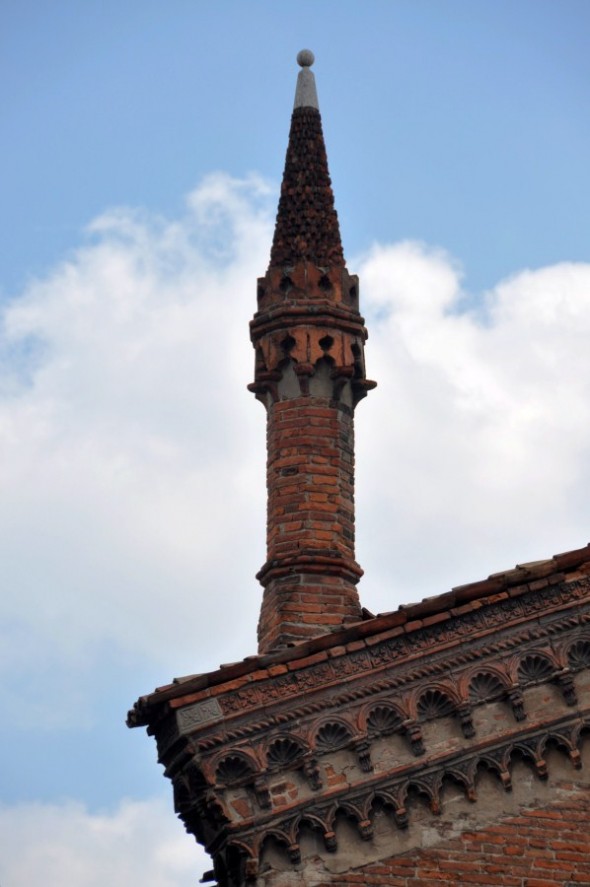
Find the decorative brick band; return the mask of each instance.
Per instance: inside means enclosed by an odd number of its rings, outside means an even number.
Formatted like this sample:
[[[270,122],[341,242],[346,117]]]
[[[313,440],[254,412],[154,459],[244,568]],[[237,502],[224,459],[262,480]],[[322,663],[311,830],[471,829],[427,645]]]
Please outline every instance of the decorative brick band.
[[[580,580],[561,585],[548,587],[541,592],[529,592],[517,599],[505,600],[468,614],[413,631],[407,635],[402,632],[395,638],[384,639],[380,642],[331,659],[322,657],[322,661],[303,670],[274,677],[271,682],[250,685],[218,697],[224,713],[228,715],[267,705],[272,700],[282,700],[314,688],[319,689],[350,676],[366,674],[374,675],[376,669],[407,659],[408,667],[415,665],[410,656],[428,651],[430,661],[422,667],[422,671],[436,673],[436,664],[431,658],[438,646],[464,641],[469,635],[478,636],[478,647],[465,647],[457,661],[468,662],[483,655],[486,631],[517,626],[520,622],[540,609],[563,608],[589,596],[590,590],[587,581]],[[558,621],[535,627],[536,635],[541,639],[563,624],[569,623],[567,612],[560,612]],[[504,636],[490,638],[490,652],[500,643],[509,649],[524,642],[520,634],[512,640]],[[585,607],[577,612],[576,622],[590,617]],[[442,670],[448,667],[448,652],[439,663]],[[531,635],[531,625],[522,628],[529,639]],[[360,687],[359,694],[364,695],[366,691]]]

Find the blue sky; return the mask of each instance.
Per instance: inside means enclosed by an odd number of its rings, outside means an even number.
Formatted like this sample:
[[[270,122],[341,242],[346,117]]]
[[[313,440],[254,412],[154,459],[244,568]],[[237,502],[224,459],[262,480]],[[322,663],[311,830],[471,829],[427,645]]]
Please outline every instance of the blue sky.
[[[439,244],[461,258],[472,290],[485,288],[515,268],[553,260],[585,258],[586,234],[583,219],[590,186],[586,170],[589,136],[586,86],[590,75],[587,42],[590,14],[586,0],[511,2],[476,0],[373,0],[363,5],[345,0],[290,3],[177,0],[173,2],[36,3],[4,3],[1,64],[5,137],[0,150],[6,181],[1,213],[5,254],[1,283],[9,293],[77,242],[84,224],[106,206],[122,204],[174,212],[186,190],[214,168],[240,176],[254,169],[276,180],[281,174],[292,73],[293,48],[313,43],[334,181],[348,252],[366,248],[377,237],[412,237]]]
[[[0,776],[0,880],[2,887],[126,885],[131,879],[150,887],[183,887],[209,866],[177,824],[151,739],[124,726],[125,712],[137,697],[179,674],[203,671],[252,653],[261,591],[253,578],[264,559],[264,416],[245,388],[253,371],[247,324],[254,310],[255,279],[266,269],[297,71],[295,54],[311,47],[348,268],[361,274],[361,297],[369,325],[368,370],[380,387],[358,408],[358,556],[366,572],[360,588],[363,603],[376,612],[588,541],[590,462],[590,250],[588,236],[590,129],[588,109],[590,5],[584,0],[389,0],[281,3],[256,1],[3,2],[0,31],[0,77],[3,119],[0,293],[0,680],[2,762]]]

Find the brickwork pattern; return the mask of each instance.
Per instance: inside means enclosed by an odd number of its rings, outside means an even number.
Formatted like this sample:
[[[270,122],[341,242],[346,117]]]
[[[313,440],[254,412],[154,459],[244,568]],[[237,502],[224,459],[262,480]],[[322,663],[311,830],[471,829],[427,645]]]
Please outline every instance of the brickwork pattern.
[[[267,486],[268,490],[267,565],[261,576],[265,590],[259,626],[260,650],[268,650],[306,639],[360,617],[360,608],[356,586],[361,571],[354,561],[354,443],[353,410],[345,404],[319,397],[301,396],[276,402],[269,407],[267,425]]]
[[[470,884],[480,887],[574,887],[590,884],[590,799],[587,795],[566,803],[529,811],[482,830],[468,832],[435,848],[392,857],[350,872],[338,873],[333,880],[317,886],[324,887],[362,885],[368,887],[431,887],[436,884]]]
[[[274,403],[268,411],[267,452],[268,522],[267,559],[294,557],[303,552],[325,554],[354,559],[354,435],[352,410],[344,404],[335,404],[324,398],[299,397]]]

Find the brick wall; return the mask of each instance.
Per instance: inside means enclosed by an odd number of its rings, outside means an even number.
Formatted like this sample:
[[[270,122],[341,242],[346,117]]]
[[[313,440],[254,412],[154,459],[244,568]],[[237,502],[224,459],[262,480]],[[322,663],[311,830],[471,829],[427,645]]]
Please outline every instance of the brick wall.
[[[392,857],[356,870],[336,875],[335,879],[317,887],[332,887],[336,885],[367,885],[399,887],[430,887],[437,884],[497,885],[501,887],[571,887],[575,885],[590,885],[590,798],[587,793],[583,797],[543,809],[529,811],[482,830],[466,832],[459,837],[433,848]]]
[[[436,885],[478,885],[482,887],[590,887],[590,743],[585,739],[581,748],[581,768],[576,769],[563,751],[556,748],[547,749],[548,776],[541,779],[529,763],[516,757],[511,767],[512,788],[507,791],[497,776],[484,768],[478,771],[476,800],[467,798],[461,786],[445,783],[440,812],[434,815],[428,800],[415,791],[406,800],[409,822],[406,829],[398,828],[391,808],[376,799],[369,813],[371,829],[364,837],[349,812],[341,810],[333,823],[336,852],[327,852],[319,829],[302,825],[297,836],[301,850],[301,864],[290,864],[286,847],[268,842],[264,847],[256,887],[412,887],[432,887]]]

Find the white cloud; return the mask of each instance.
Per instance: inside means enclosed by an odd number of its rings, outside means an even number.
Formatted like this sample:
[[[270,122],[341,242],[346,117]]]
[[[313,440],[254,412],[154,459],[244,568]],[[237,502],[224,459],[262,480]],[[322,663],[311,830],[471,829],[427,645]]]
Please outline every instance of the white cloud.
[[[397,603],[444,591],[451,585],[486,577],[489,572],[587,543],[590,509],[581,490],[587,487],[590,449],[590,350],[585,346],[590,332],[590,265],[567,263],[517,274],[486,294],[484,308],[468,309],[459,270],[445,254],[411,242],[389,247],[376,247],[361,263],[360,270],[371,336],[367,349],[370,374],[379,380],[379,388],[359,410],[359,527],[364,559],[375,569],[364,582],[378,609],[388,609],[387,594]]]
[[[0,400],[0,549],[2,632],[0,667],[11,669],[18,683],[24,673],[80,670],[82,682],[106,645],[162,662],[162,683],[177,673],[215,666],[241,649],[248,654],[255,631],[259,587],[253,576],[264,560],[264,415],[245,387],[253,370],[253,353],[248,340],[248,323],[255,302],[256,278],[266,267],[272,223],[266,187],[255,178],[241,183],[217,174],[188,198],[185,218],[171,222],[122,209],[107,213],[91,226],[93,240],[7,307],[4,319],[5,385]],[[70,679],[64,695],[38,687],[52,720],[84,717]],[[230,608],[237,620],[230,626],[219,617]],[[38,713],[38,704],[29,692],[29,705]],[[19,718],[26,723],[21,699]],[[220,258],[218,241],[226,245]]]
[[[263,544],[243,547],[251,524],[252,499],[262,525],[263,485],[253,485],[252,475],[263,468],[264,417],[245,388],[253,364],[247,326],[254,299],[256,276],[265,265],[271,228],[266,208],[255,205],[265,193],[255,180],[247,186],[218,175],[189,198],[189,211],[183,222],[165,223],[122,210],[105,215],[92,226],[99,238],[30,289],[9,307],[5,318],[6,340],[13,350],[32,342],[40,356],[32,368],[19,360],[9,390],[0,403],[0,477],[4,502],[2,563],[13,592],[5,605],[16,619],[23,616],[74,653],[105,633],[126,645],[153,649],[154,631],[170,643],[182,624],[180,645],[187,645],[199,616],[218,608],[213,598],[229,586],[229,596],[236,595],[239,572],[227,568],[253,546],[263,558]],[[220,262],[209,246],[191,242],[202,235],[202,219],[206,211],[221,219],[222,232],[210,221],[209,236],[219,238],[229,230],[224,218],[230,210],[235,233],[234,258]],[[249,462],[240,458],[242,446],[254,456]]]
[[[5,887],[29,887],[38,883],[48,887],[104,887],[127,887],[131,884],[140,884],[144,887],[180,887],[197,882],[202,873],[212,868],[210,859],[193,839],[184,832],[182,824],[174,817],[170,803],[155,799],[141,802],[122,801],[113,812],[91,813],[81,804],[70,802],[58,804],[26,804],[0,807],[0,883]]]

